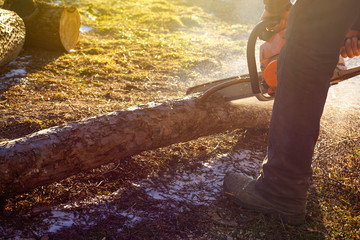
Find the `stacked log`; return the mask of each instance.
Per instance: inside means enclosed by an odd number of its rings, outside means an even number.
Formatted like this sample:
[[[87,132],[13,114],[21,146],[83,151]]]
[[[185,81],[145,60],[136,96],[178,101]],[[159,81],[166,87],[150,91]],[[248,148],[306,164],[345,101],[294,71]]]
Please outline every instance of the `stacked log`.
[[[75,47],[79,37],[81,24],[80,15],[77,9],[73,7],[69,7],[51,4],[37,0],[6,0],[4,3],[3,8],[14,11],[19,14],[22,19],[24,20],[26,28],[26,36],[25,47],[37,47],[49,50],[62,51],[68,51]]]
[[[23,20],[14,12],[5,10],[0,8],[0,66],[4,65],[16,58],[20,52],[24,44],[25,38],[25,26]]]

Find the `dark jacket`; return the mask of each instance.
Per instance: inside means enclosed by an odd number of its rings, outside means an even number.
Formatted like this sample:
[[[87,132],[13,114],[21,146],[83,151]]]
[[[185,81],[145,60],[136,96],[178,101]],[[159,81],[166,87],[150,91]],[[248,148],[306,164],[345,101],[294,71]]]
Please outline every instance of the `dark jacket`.
[[[265,5],[265,9],[269,12],[275,14],[283,12],[290,9],[291,4],[290,0],[263,0],[263,1]]]

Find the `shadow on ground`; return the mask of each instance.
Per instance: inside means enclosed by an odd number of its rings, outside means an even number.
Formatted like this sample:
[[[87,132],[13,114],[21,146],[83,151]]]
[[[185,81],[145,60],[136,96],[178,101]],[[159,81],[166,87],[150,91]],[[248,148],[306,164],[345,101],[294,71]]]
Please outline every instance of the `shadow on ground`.
[[[26,75],[29,73],[35,73],[44,69],[47,64],[54,61],[60,57],[65,54],[62,52],[53,52],[35,48],[31,48],[22,51],[18,57],[14,60],[0,69],[0,94],[5,92],[12,87],[21,84],[27,84]]]

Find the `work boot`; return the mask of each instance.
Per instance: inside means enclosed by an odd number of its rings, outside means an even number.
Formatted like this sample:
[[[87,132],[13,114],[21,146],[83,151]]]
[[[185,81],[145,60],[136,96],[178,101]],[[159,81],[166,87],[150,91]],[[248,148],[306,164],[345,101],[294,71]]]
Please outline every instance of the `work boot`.
[[[295,204],[290,201],[286,202],[285,203],[286,199],[283,200],[273,201],[269,198],[265,198],[258,191],[255,186],[256,180],[246,176],[238,174],[232,173],[225,176],[223,186],[224,184],[224,188],[225,194],[235,201],[234,202],[242,207],[264,213],[269,214],[274,217],[281,220],[285,223],[292,225],[298,225],[304,222],[305,218],[305,210],[306,202],[302,200],[300,205],[298,201]]]

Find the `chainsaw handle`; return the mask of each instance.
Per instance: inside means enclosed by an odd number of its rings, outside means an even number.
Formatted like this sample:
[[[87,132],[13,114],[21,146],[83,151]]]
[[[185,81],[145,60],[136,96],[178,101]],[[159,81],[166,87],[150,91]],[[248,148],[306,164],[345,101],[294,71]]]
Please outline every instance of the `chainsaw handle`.
[[[272,100],[274,96],[266,96],[260,89],[260,82],[256,62],[255,54],[255,50],[256,42],[258,38],[265,40],[268,40],[275,33],[267,30],[268,27],[275,25],[280,22],[280,18],[276,17],[277,18],[267,18],[259,22],[254,28],[250,34],[247,45],[247,59],[252,91],[255,95],[260,101],[265,101]]]

